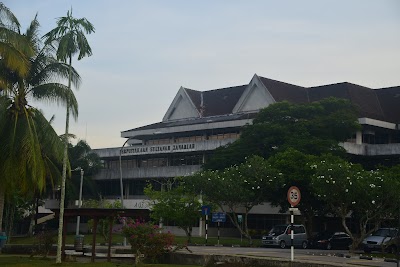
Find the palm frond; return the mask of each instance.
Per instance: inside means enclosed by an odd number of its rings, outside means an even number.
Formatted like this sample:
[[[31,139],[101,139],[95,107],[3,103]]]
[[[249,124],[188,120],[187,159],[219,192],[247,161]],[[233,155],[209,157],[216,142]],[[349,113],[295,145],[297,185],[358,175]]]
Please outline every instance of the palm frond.
[[[42,84],[35,87],[31,89],[33,94],[32,95],[35,99],[40,100],[47,101],[50,103],[56,103],[70,109],[71,113],[76,120],[78,116],[78,103],[72,90],[66,86],[62,84],[56,83],[49,83],[47,84]]]
[[[11,11],[10,9],[5,6],[1,1],[0,4],[0,26],[4,27],[5,26],[6,26],[15,31],[16,31],[20,28],[20,24],[18,20],[15,16]]]

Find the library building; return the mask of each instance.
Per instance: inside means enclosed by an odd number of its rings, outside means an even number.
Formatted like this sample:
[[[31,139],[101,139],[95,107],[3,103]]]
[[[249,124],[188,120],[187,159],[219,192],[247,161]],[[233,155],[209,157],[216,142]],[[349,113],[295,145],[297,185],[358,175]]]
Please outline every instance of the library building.
[[[111,200],[120,199],[123,195],[124,207],[132,209],[148,209],[143,191],[146,184],[150,182],[157,189],[168,180],[178,176],[187,176],[201,170],[201,165],[208,160],[216,148],[227,145],[239,138],[243,126],[250,124],[259,110],[277,102],[286,101],[293,103],[308,103],[330,97],[334,97],[347,99],[357,106],[359,111],[359,119],[362,129],[342,145],[352,157],[370,160],[398,160],[400,155],[400,86],[374,89],[346,82],[312,87],[304,87],[262,77],[255,74],[248,84],[205,91],[199,91],[182,87],[180,88],[161,121],[133,129],[123,130],[121,136],[125,142],[120,147],[96,149],[94,150],[100,157],[103,163],[103,169],[93,178],[98,185],[103,197]],[[279,213],[279,208],[273,207],[266,203],[252,208],[248,220],[248,229],[269,229],[274,225],[288,222],[289,217],[288,213]],[[197,231],[195,227],[192,235],[201,234],[201,227],[197,226]],[[223,227],[227,228],[231,227],[228,220]],[[169,224],[165,222],[166,227],[174,226]],[[123,191],[121,194],[121,180]]]

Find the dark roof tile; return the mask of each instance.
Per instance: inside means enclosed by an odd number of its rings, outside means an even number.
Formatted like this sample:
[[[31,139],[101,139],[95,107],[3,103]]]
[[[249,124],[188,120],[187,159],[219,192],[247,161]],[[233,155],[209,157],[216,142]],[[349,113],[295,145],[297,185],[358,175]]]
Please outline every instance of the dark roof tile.
[[[380,102],[384,114],[387,121],[396,123],[400,123],[400,86],[395,86],[397,87],[393,87],[378,89],[374,90],[376,93]]]
[[[264,77],[258,76],[264,85],[268,90],[276,101],[279,102],[283,101],[287,101],[295,103],[305,103],[309,102],[306,88],[299,86],[270,79]]]
[[[309,92],[310,102],[317,101],[325,98],[332,97],[347,99],[358,108],[360,118],[361,117],[366,117],[379,120],[386,120],[382,110],[380,103],[376,94],[374,90],[369,88],[354,84],[345,82],[335,84],[312,87],[308,88]]]

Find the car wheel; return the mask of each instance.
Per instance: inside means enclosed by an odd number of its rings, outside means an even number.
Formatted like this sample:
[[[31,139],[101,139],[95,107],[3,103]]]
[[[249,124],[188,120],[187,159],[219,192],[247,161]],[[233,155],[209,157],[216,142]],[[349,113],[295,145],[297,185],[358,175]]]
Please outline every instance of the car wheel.
[[[302,249],[307,249],[308,243],[307,241],[303,241],[302,244]]]
[[[280,248],[284,249],[285,247],[286,249],[286,242],[285,241],[281,241],[280,244]]]
[[[330,242],[329,242],[326,247],[327,250],[331,250],[332,248],[332,246]]]

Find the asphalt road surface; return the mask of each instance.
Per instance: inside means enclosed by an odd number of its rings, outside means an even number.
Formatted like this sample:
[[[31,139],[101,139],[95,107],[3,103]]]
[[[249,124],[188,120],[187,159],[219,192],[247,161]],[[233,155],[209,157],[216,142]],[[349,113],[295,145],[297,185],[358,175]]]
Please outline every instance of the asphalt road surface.
[[[331,262],[343,266],[371,266],[396,267],[396,262],[385,262],[383,258],[374,257],[370,260],[366,259],[360,259],[360,254],[351,254],[346,250],[333,250],[329,251],[325,250],[303,249],[294,249],[294,261],[306,261],[326,263]],[[290,260],[291,251],[290,249],[270,248],[259,248],[237,247],[200,246],[190,246],[189,248],[193,253],[198,254],[230,255],[245,256]]]

